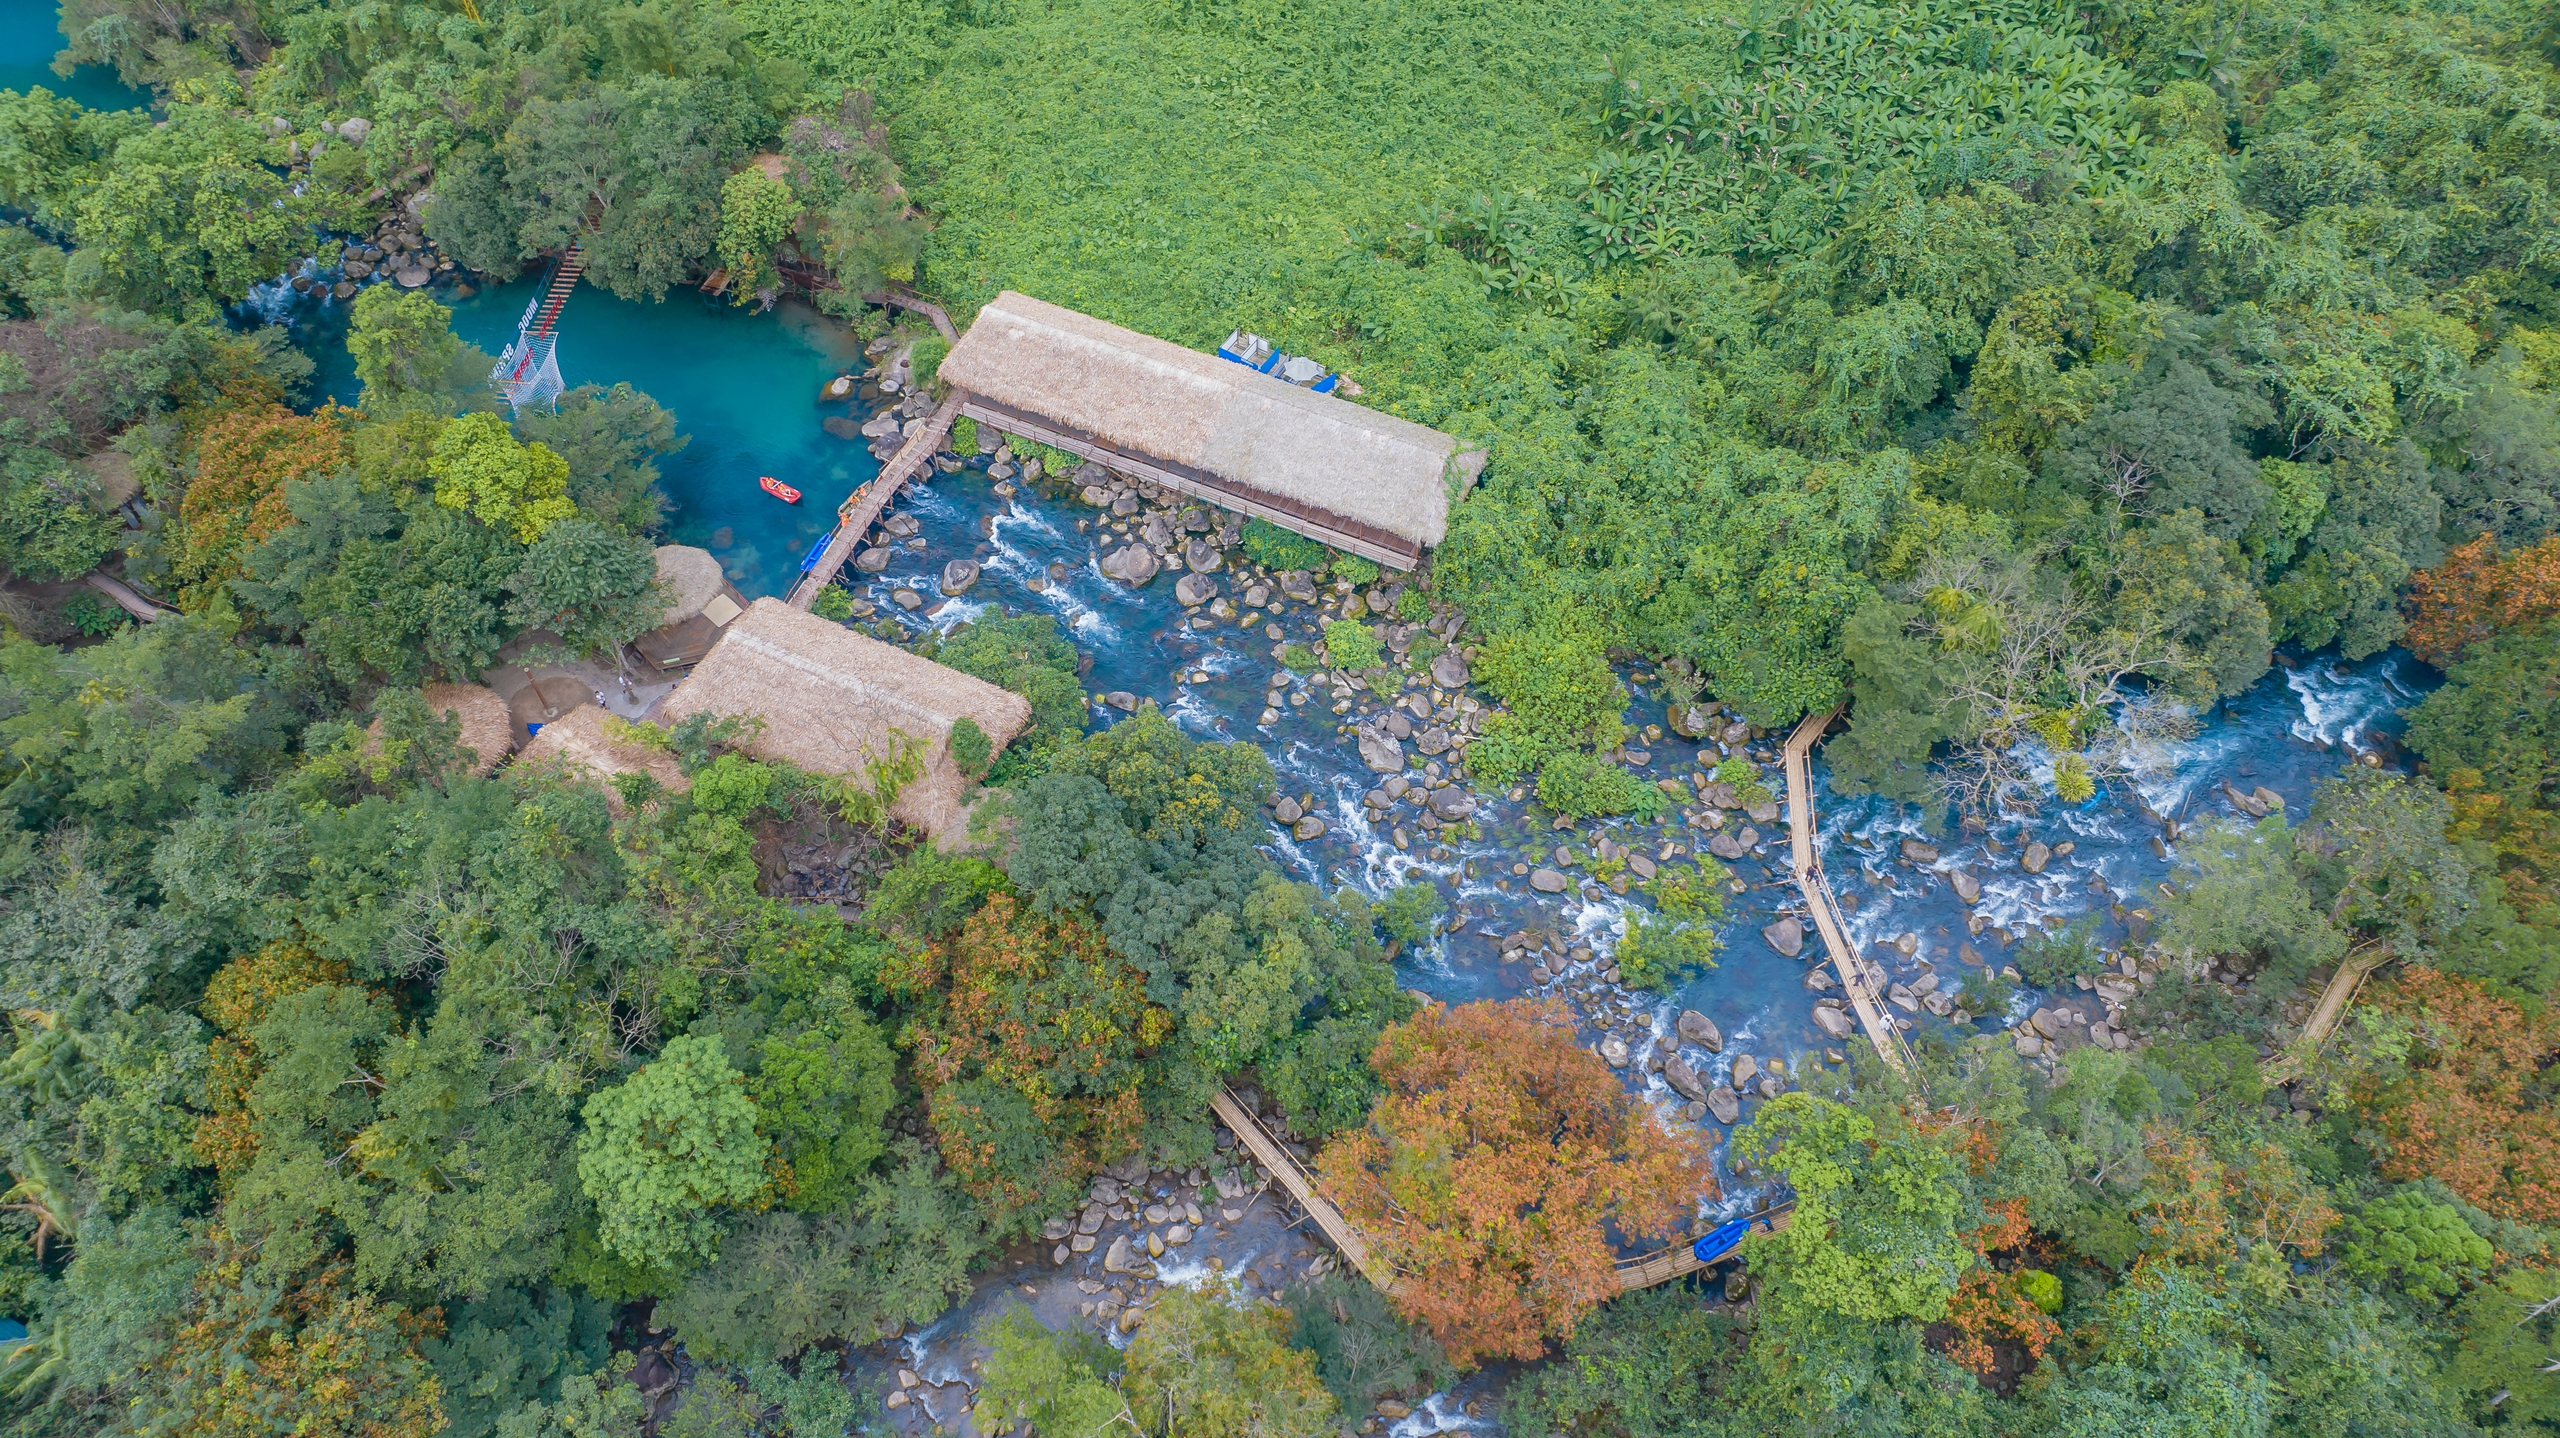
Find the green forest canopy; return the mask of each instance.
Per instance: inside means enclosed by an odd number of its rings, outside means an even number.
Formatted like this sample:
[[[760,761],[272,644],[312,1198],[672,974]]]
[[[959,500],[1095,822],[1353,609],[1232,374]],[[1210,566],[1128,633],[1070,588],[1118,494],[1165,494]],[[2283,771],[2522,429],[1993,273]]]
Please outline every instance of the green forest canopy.
[[[667,736],[691,791],[602,790],[523,767],[480,779],[414,686],[476,674],[532,627],[601,653],[645,626],[669,414],[625,388],[505,423],[434,302],[377,286],[353,309],[360,408],[297,412],[307,361],[221,307],[413,197],[446,252],[496,278],[577,237],[598,283],[646,299],[726,265],[742,304],[796,282],[871,333],[863,292],[912,283],[965,315],[1006,286],[1204,349],[1239,323],[1354,376],[1368,401],[1491,449],[1432,572],[1506,712],[1469,765],[1575,815],[1652,803],[1618,767],[1625,653],[1771,727],[1849,701],[1827,755],[1839,787],[1987,810],[2085,793],[2115,747],[2254,683],[2279,642],[2369,656],[2402,639],[2449,678],[2411,720],[2425,778],[2340,781],[2299,820],[2194,836],[2159,942],[2259,982],[2234,990],[2169,969],[2137,1011],[2147,1048],[2032,1070],[1998,1038],[1923,1046],[1933,1108],[1877,1082],[1770,1104],[1737,1144],[1805,1199],[1784,1240],[1755,1241],[1747,1326],[1670,1291],[1594,1309],[1513,1395],[1515,1432],[2523,1433],[2560,1427],[2554,1346],[2560,859],[2553,697],[2560,694],[2560,29],[2534,4],[1808,3],[1797,7],[970,0],[72,3],[66,56],[155,89],[160,114],[90,112],[38,91],[0,101],[0,559],[11,577],[0,683],[10,825],[0,849],[2,1304],[34,1333],[0,1367],[10,1432],[638,1433],[612,1306],[641,1296],[708,1363],[676,1430],[844,1432],[834,1349],[939,1313],[998,1245],[1035,1227],[1142,1135],[1167,1162],[1205,1157],[1208,1084],[1251,1067],[1309,1136],[1356,1128],[1381,1088],[1366,1056],[1410,1011],[1364,904],[1284,882],[1254,849],[1268,764],[1148,717],[1082,736],[1071,645],[1045,621],[1008,621],[944,643],[941,658],[1029,696],[1043,725],[993,770],[1018,827],[991,859],[899,856],[854,926],[762,894],[759,854],[782,833],[856,834],[869,808],[699,726]],[[1287,1432],[1437,1376],[1434,1340],[1341,1279],[1265,1324],[1185,1308],[1120,1382],[1165,1418],[1248,1399]],[[2254,1064],[2294,987],[2351,952],[2395,961],[2302,1081],[2270,1095]],[[54,587],[105,562],[185,611],[144,629]],[[1023,1372],[1052,1363],[1107,1417],[1111,1358],[1010,1332]],[[1197,1340],[1223,1355],[1215,1394],[1155,1354]],[[129,472],[144,527],[126,528],[107,480]]]

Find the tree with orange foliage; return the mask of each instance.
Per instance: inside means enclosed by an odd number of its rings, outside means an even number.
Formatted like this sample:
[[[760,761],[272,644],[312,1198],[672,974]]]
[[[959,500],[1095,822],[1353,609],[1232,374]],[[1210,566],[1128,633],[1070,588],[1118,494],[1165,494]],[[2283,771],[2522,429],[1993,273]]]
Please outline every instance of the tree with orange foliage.
[[[282,494],[286,482],[333,472],[353,462],[353,448],[345,412],[329,404],[307,417],[273,404],[218,413],[197,436],[195,473],[180,504],[174,570],[181,581],[192,586],[208,585],[235,574],[247,549],[292,522]]]
[[[278,1000],[316,986],[346,983],[352,976],[345,963],[323,958],[297,939],[279,940],[228,962],[208,980],[198,1011],[219,1033],[209,1044],[210,1065],[205,1086],[208,1111],[199,1121],[192,1145],[197,1156],[212,1167],[226,1185],[256,1157],[257,1143],[247,1098],[264,1066],[247,1036]]]
[[[1008,893],[996,893],[924,962],[902,963],[893,976],[928,1007],[903,1037],[915,1054],[914,1071],[929,1095],[931,1125],[944,1160],[1001,1225],[1022,1214],[1047,1212],[1070,1199],[1097,1166],[1131,1151],[1145,1126],[1140,1089],[1151,1053],[1173,1033],[1174,1016],[1146,1000],[1144,972],[1113,951],[1093,925],[1078,916],[1042,917]]]
[[[2391,1139],[2382,1170],[2390,1179],[2438,1178],[2471,1203],[2502,1218],[2546,1224],[2560,1219],[2560,1115],[2540,1093],[2542,1073],[2560,1056],[2560,1011],[2528,1012],[2519,1004],[2494,997],[2472,980],[2414,967],[2380,993],[2378,1006],[2412,1025],[2418,1038],[2404,1078],[2364,1085],[2357,1101]]]
[[[1665,1132],[1597,1057],[1577,1044],[1572,1017],[1556,1004],[1522,1000],[1431,1008],[1384,1032],[1370,1062],[1388,1088],[1364,1127],[1341,1136],[1318,1157],[1321,1189],[1404,1278],[1394,1299],[1406,1316],[1427,1326],[1461,1366],[1489,1357],[1536,1358],[1549,1337],[1568,1336],[1581,1313],[1617,1292],[1609,1227],[1634,1238],[1671,1236],[1716,1189],[1707,1150],[1693,1134]]]
[[[349,1293],[345,1270],[333,1265],[279,1290],[274,1274],[260,1270],[256,1245],[241,1244],[218,1226],[210,1233],[211,1261],[201,1270],[187,1320],[180,1324],[164,1352],[144,1367],[142,1378],[158,1429],[180,1438],[234,1438],[253,1433],[330,1434],[342,1438],[411,1438],[445,1427],[442,1384],[416,1345],[442,1334],[441,1315],[433,1308],[420,1315],[364,1292]]]
[[[2498,557],[2492,537],[2486,534],[2450,552],[2437,568],[2412,574],[2406,604],[2408,623],[2404,641],[2414,655],[2442,669],[2471,644],[2560,615],[2560,536],[2553,536],[2532,547]]]

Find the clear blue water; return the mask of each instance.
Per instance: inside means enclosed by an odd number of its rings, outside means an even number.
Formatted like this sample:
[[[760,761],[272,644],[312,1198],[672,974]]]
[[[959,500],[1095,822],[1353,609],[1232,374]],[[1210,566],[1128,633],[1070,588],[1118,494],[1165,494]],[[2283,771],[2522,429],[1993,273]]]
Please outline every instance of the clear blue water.
[[[64,45],[54,8],[27,0],[0,5],[0,89],[23,91],[39,86],[89,108],[107,110],[146,108],[153,102],[150,93],[125,86],[111,67],[83,66],[67,78],[55,75],[50,68],[53,57]]]
[[[561,315],[558,360],[567,385],[629,383],[674,412],[685,446],[660,462],[662,488],[670,502],[663,541],[705,547],[722,561],[732,581],[749,597],[786,593],[812,544],[833,528],[835,506],[880,468],[863,443],[826,435],[820,421],[848,406],[819,404],[820,389],[834,376],[861,363],[858,342],[838,323],[796,304],[762,316],[682,288],[657,303],[631,302],[582,283]],[[289,325],[317,365],[310,398],[354,405],[361,393],[344,345],[347,304],[275,284],[262,287],[244,309],[244,317]],[[494,356],[508,344],[540,280],[533,276],[483,290],[466,285],[439,289],[436,296],[454,309],[454,331]],[[766,474],[804,492],[801,504],[790,506],[760,491],[756,480]]]

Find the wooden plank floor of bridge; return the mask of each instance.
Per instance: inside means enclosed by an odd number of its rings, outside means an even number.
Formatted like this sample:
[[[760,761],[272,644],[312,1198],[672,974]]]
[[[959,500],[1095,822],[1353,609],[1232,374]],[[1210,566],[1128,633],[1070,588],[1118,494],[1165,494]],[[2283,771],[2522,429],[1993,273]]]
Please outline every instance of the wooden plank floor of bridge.
[[[1784,748],[1788,789],[1787,800],[1793,877],[1804,897],[1833,966],[1853,1004],[1862,1027],[1885,1064],[1909,1078],[1903,1044],[1889,1014],[1883,1011],[1833,907],[1827,882],[1822,873],[1816,842],[1816,820],[1811,794],[1809,754],[1839,710],[1807,717],[1790,736]]]
[[[854,492],[839,510],[839,524],[821,555],[794,587],[787,602],[796,609],[808,610],[818,595],[832,582],[856,544],[895,495],[900,485],[926,467],[943,443],[968,396],[955,388],[929,417],[927,423],[910,434],[879,475]]]
[[[1212,1098],[1213,1111],[1318,1223],[1320,1228],[1349,1262],[1383,1292],[1394,1293],[1395,1277],[1373,1253],[1364,1237],[1315,1189],[1313,1178],[1283,1145],[1223,1087]]]

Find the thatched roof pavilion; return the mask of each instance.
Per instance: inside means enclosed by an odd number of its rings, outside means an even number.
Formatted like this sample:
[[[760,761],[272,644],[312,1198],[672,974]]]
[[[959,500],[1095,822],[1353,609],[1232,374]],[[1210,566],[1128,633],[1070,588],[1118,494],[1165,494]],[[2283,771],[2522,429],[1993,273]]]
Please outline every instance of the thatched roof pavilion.
[[[724,627],[745,609],[744,597],[731,585],[719,560],[708,551],[694,546],[662,545],[654,551],[658,584],[671,600],[657,627],[635,639],[634,646],[653,664],[664,670],[678,669],[698,661],[717,640]]]
[[[473,753],[475,773],[489,774],[513,750],[513,726],[506,703],[495,691],[482,685],[438,684],[424,686],[420,694],[430,714],[457,719],[460,726],[459,744]]]
[[[617,813],[625,807],[619,793],[609,782],[615,774],[648,773],[668,792],[683,793],[691,787],[671,752],[617,740],[605,732],[606,711],[592,704],[579,704],[543,725],[522,750],[519,765],[556,764],[577,776],[605,783],[609,803]]]
[[[1082,455],[1111,469],[1256,516],[1393,567],[1409,569],[1445,536],[1449,506],[1473,482],[1485,459],[1442,432],[1256,373],[1250,368],[1006,290],[986,305],[940,365],[940,380],[968,393],[961,411],[1002,431]]]
[[[918,743],[926,774],[903,789],[889,812],[947,844],[964,834],[969,787],[949,753],[948,736],[956,719],[970,717],[999,750],[1030,725],[1030,706],[1020,695],[763,597],[727,627],[719,642],[660,707],[659,716],[670,725],[697,713],[750,716],[764,721],[764,731],[745,747],[758,758],[786,761],[813,773],[860,774],[869,758],[885,759],[891,751],[890,730],[902,731]]]
[[[506,702],[492,689],[479,685],[439,683],[424,686],[419,694],[428,712],[436,717],[454,719],[459,725],[458,744],[471,754],[473,772],[486,776],[515,749],[516,730]],[[384,723],[377,717],[368,727],[368,752],[378,751]]]

